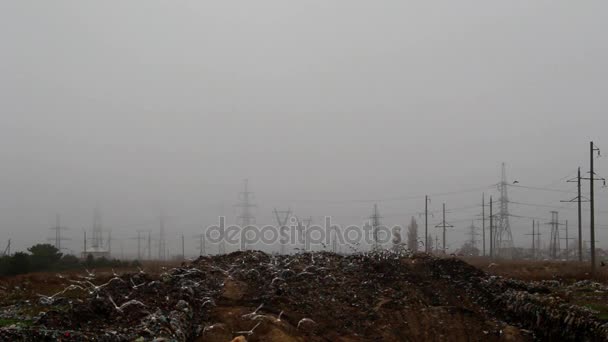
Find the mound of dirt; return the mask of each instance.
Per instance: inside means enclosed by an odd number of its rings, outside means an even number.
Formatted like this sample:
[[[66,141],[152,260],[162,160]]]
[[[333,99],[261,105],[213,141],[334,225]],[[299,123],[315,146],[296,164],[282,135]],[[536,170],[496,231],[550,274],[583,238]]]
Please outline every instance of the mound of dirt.
[[[289,255],[272,255],[254,251],[211,257],[202,257],[191,263],[156,274],[142,272],[86,279],[64,279],[64,292],[21,303],[22,311],[40,309],[44,312],[33,319],[31,325],[14,325],[0,329],[0,340],[43,340],[150,341],[154,340],[189,341],[364,341],[378,340],[399,341],[529,341],[539,339],[568,340],[608,340],[608,325],[598,319],[588,310],[567,304],[553,294],[552,288],[540,283],[529,283],[490,275],[458,259],[432,257],[424,254],[412,255],[405,252],[383,251],[342,256],[324,252]]]

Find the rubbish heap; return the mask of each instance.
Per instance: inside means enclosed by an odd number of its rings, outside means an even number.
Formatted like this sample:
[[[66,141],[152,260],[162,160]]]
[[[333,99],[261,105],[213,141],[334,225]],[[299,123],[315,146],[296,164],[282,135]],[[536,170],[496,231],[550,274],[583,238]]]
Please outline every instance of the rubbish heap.
[[[257,251],[237,252],[222,256],[202,257],[177,267],[154,273],[146,271],[66,277],[57,292],[40,294],[26,301],[0,308],[0,318],[27,318],[29,324],[13,324],[0,328],[0,341],[229,341],[238,337],[245,341],[410,340],[464,341],[528,341],[550,339],[563,341],[608,340],[608,326],[591,310],[568,303],[558,291],[563,288],[540,282],[526,282],[490,275],[456,258],[441,258],[401,251],[386,250],[348,255],[319,252],[288,255],[272,255]],[[603,291],[605,287],[591,283],[570,284],[571,289],[583,287]]]

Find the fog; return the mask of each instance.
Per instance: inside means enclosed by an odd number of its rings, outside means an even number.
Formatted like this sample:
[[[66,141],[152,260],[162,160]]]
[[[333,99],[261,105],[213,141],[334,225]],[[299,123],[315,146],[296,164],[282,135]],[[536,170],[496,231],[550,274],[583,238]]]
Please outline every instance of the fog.
[[[431,195],[430,209],[469,208],[449,211],[447,221],[455,226],[448,234],[450,251],[463,244],[468,225],[481,213],[481,192],[495,196],[502,161],[506,163],[509,184],[517,180],[520,186],[558,190],[562,192],[509,187],[510,200],[539,206],[509,204],[512,215],[542,218],[543,241],[547,241],[550,210],[560,210],[560,220],[568,220],[574,237],[577,206],[559,201],[575,197],[576,183],[566,183],[580,166],[587,173],[591,139],[608,155],[607,119],[608,31],[608,3],[560,1],[283,1],[126,1],[4,1],[0,7],[0,253],[10,238],[13,250],[21,250],[51,237],[56,214],[61,215],[67,251],[82,251],[83,228],[90,231],[95,207],[102,213],[104,229],[112,230],[113,252],[134,256],[136,230],[158,230],[158,216],[166,215],[167,245],[175,255],[185,234],[187,255],[198,255],[196,235],[222,215],[235,223],[237,196],[246,177],[255,196],[257,224],[274,224],[273,209],[288,209],[302,217],[312,216],[318,224],[328,215],[338,224],[360,224],[368,219],[376,202],[385,224],[405,224],[424,209],[424,194]],[[608,191],[597,186],[596,202],[599,247],[608,247]],[[530,218],[511,217],[515,245],[529,247]],[[608,158],[596,158],[596,175],[608,178]],[[433,228],[441,219],[436,211],[428,224]],[[584,211],[585,237],[588,241],[588,211]]]

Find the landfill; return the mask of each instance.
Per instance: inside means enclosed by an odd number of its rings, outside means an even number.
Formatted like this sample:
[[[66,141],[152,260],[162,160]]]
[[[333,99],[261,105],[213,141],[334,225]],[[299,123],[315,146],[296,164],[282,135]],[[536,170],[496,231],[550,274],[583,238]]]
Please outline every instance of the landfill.
[[[301,253],[290,255],[272,255],[257,251],[246,251],[216,256],[206,256],[154,273],[144,268],[127,272],[101,272],[50,276],[47,293],[33,293],[33,284],[0,284],[4,298],[0,313],[0,321],[13,322],[0,327],[0,341],[372,341],[529,341],[544,340],[567,341],[608,341],[608,324],[591,309],[573,304],[567,296],[581,290],[608,296],[608,287],[591,281],[563,284],[553,281],[523,281],[492,275],[457,258],[414,254],[407,251],[380,250],[372,252],[341,255],[325,252]]]

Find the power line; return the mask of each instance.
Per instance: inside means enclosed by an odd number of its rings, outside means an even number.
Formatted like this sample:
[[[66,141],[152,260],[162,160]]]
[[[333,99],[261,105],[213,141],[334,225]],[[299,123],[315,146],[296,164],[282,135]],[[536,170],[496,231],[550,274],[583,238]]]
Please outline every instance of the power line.
[[[511,184],[507,184],[507,186],[511,187],[524,189],[541,191],[554,192],[571,194],[575,194],[575,192],[571,191],[556,189],[541,187],[537,187],[520,185]]]
[[[298,199],[288,201],[290,202],[307,202],[338,203],[365,203],[374,202],[378,203],[382,202],[399,201],[407,200],[424,199],[426,196],[431,197],[438,197],[456,195],[467,193],[477,192],[493,188],[497,184],[492,184],[490,185],[477,187],[448,192],[433,193],[426,195],[401,196],[385,198],[371,199],[362,199],[340,200],[333,200],[311,199]]]

